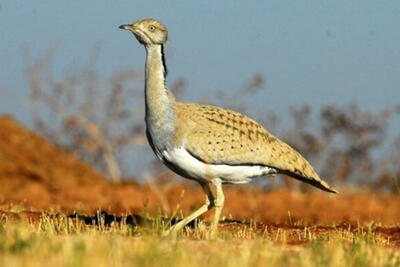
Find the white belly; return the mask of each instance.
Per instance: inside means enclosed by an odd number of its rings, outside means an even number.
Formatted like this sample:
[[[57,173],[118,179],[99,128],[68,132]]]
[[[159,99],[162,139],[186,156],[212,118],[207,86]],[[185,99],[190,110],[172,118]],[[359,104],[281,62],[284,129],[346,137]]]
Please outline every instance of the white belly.
[[[242,166],[238,165],[235,166],[222,164],[207,164],[194,157],[184,148],[175,148],[170,150],[166,150],[162,152],[163,157],[169,162],[185,172],[186,176],[193,179],[211,181],[215,179],[219,179],[224,183],[231,183],[236,184],[249,182],[254,177],[275,173],[275,170],[266,166],[256,165],[251,166],[247,165]]]

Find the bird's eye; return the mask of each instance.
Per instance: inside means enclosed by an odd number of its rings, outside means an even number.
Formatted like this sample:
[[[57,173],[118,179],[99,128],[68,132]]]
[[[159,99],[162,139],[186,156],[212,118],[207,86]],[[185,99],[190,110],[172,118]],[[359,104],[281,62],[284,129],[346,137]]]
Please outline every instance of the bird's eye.
[[[153,32],[156,28],[154,27],[156,26],[151,25],[148,27],[149,31]]]

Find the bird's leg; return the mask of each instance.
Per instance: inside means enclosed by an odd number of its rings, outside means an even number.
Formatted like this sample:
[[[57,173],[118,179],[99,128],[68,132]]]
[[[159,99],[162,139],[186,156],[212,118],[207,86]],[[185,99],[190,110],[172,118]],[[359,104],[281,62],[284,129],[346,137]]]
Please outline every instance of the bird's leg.
[[[203,190],[206,194],[206,199],[205,204],[188,216],[181,220],[181,221],[174,225],[163,234],[165,235],[170,235],[170,234],[174,236],[189,223],[213,207],[215,202],[214,197],[210,188],[207,182],[201,182],[201,187],[202,185]]]
[[[215,238],[218,230],[218,225],[223,207],[224,205],[224,200],[225,200],[221,182],[220,180],[213,182],[216,188],[216,198],[214,202],[215,210],[214,220],[211,228],[210,237],[211,239]]]

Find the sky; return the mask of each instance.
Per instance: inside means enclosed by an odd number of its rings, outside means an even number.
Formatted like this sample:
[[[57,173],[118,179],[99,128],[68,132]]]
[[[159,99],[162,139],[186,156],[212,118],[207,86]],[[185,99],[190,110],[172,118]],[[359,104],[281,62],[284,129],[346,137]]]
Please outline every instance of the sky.
[[[166,50],[170,81],[183,76],[188,81],[188,89],[184,101],[195,101],[201,96],[222,90],[227,94],[255,73],[261,73],[266,79],[265,88],[251,101],[253,110],[263,108],[284,113],[288,106],[307,104],[317,107],[327,104],[345,105],[354,101],[364,108],[379,109],[388,105],[400,104],[400,0],[365,0],[361,1],[347,0],[328,1],[324,0],[217,1],[161,0],[144,1],[126,0],[121,1],[99,0],[78,1],[74,0],[16,0],[8,1],[0,0],[0,113],[11,113],[29,126],[31,119],[28,109],[10,97],[6,90],[23,99],[29,97],[24,74],[26,63],[22,52],[26,47],[34,58],[41,58],[50,47],[58,46],[53,72],[61,74],[72,66],[79,66],[87,61],[91,50],[97,46],[101,48],[97,68],[100,75],[106,76],[118,70],[128,68],[143,71],[145,52],[132,35],[118,29],[119,25],[139,19],[151,17],[162,21],[169,28],[169,40]]]

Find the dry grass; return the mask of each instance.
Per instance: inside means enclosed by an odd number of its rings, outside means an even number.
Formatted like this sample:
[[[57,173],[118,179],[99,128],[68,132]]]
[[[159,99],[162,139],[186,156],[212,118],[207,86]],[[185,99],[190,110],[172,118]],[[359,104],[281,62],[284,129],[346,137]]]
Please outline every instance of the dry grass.
[[[309,227],[293,229],[274,227],[261,228],[255,224],[240,225],[234,224],[224,224],[217,240],[207,240],[207,226],[201,222],[197,228],[189,229],[176,239],[160,237],[160,233],[166,226],[165,222],[159,218],[149,221],[146,225],[136,226],[122,222],[107,226],[101,221],[96,225],[88,225],[79,220],[70,219],[65,216],[43,216],[38,221],[15,220],[3,214],[0,230],[0,266],[398,266],[400,262],[400,250],[392,245],[389,239],[374,232],[372,228],[353,228],[333,227],[330,231],[322,232]]]

